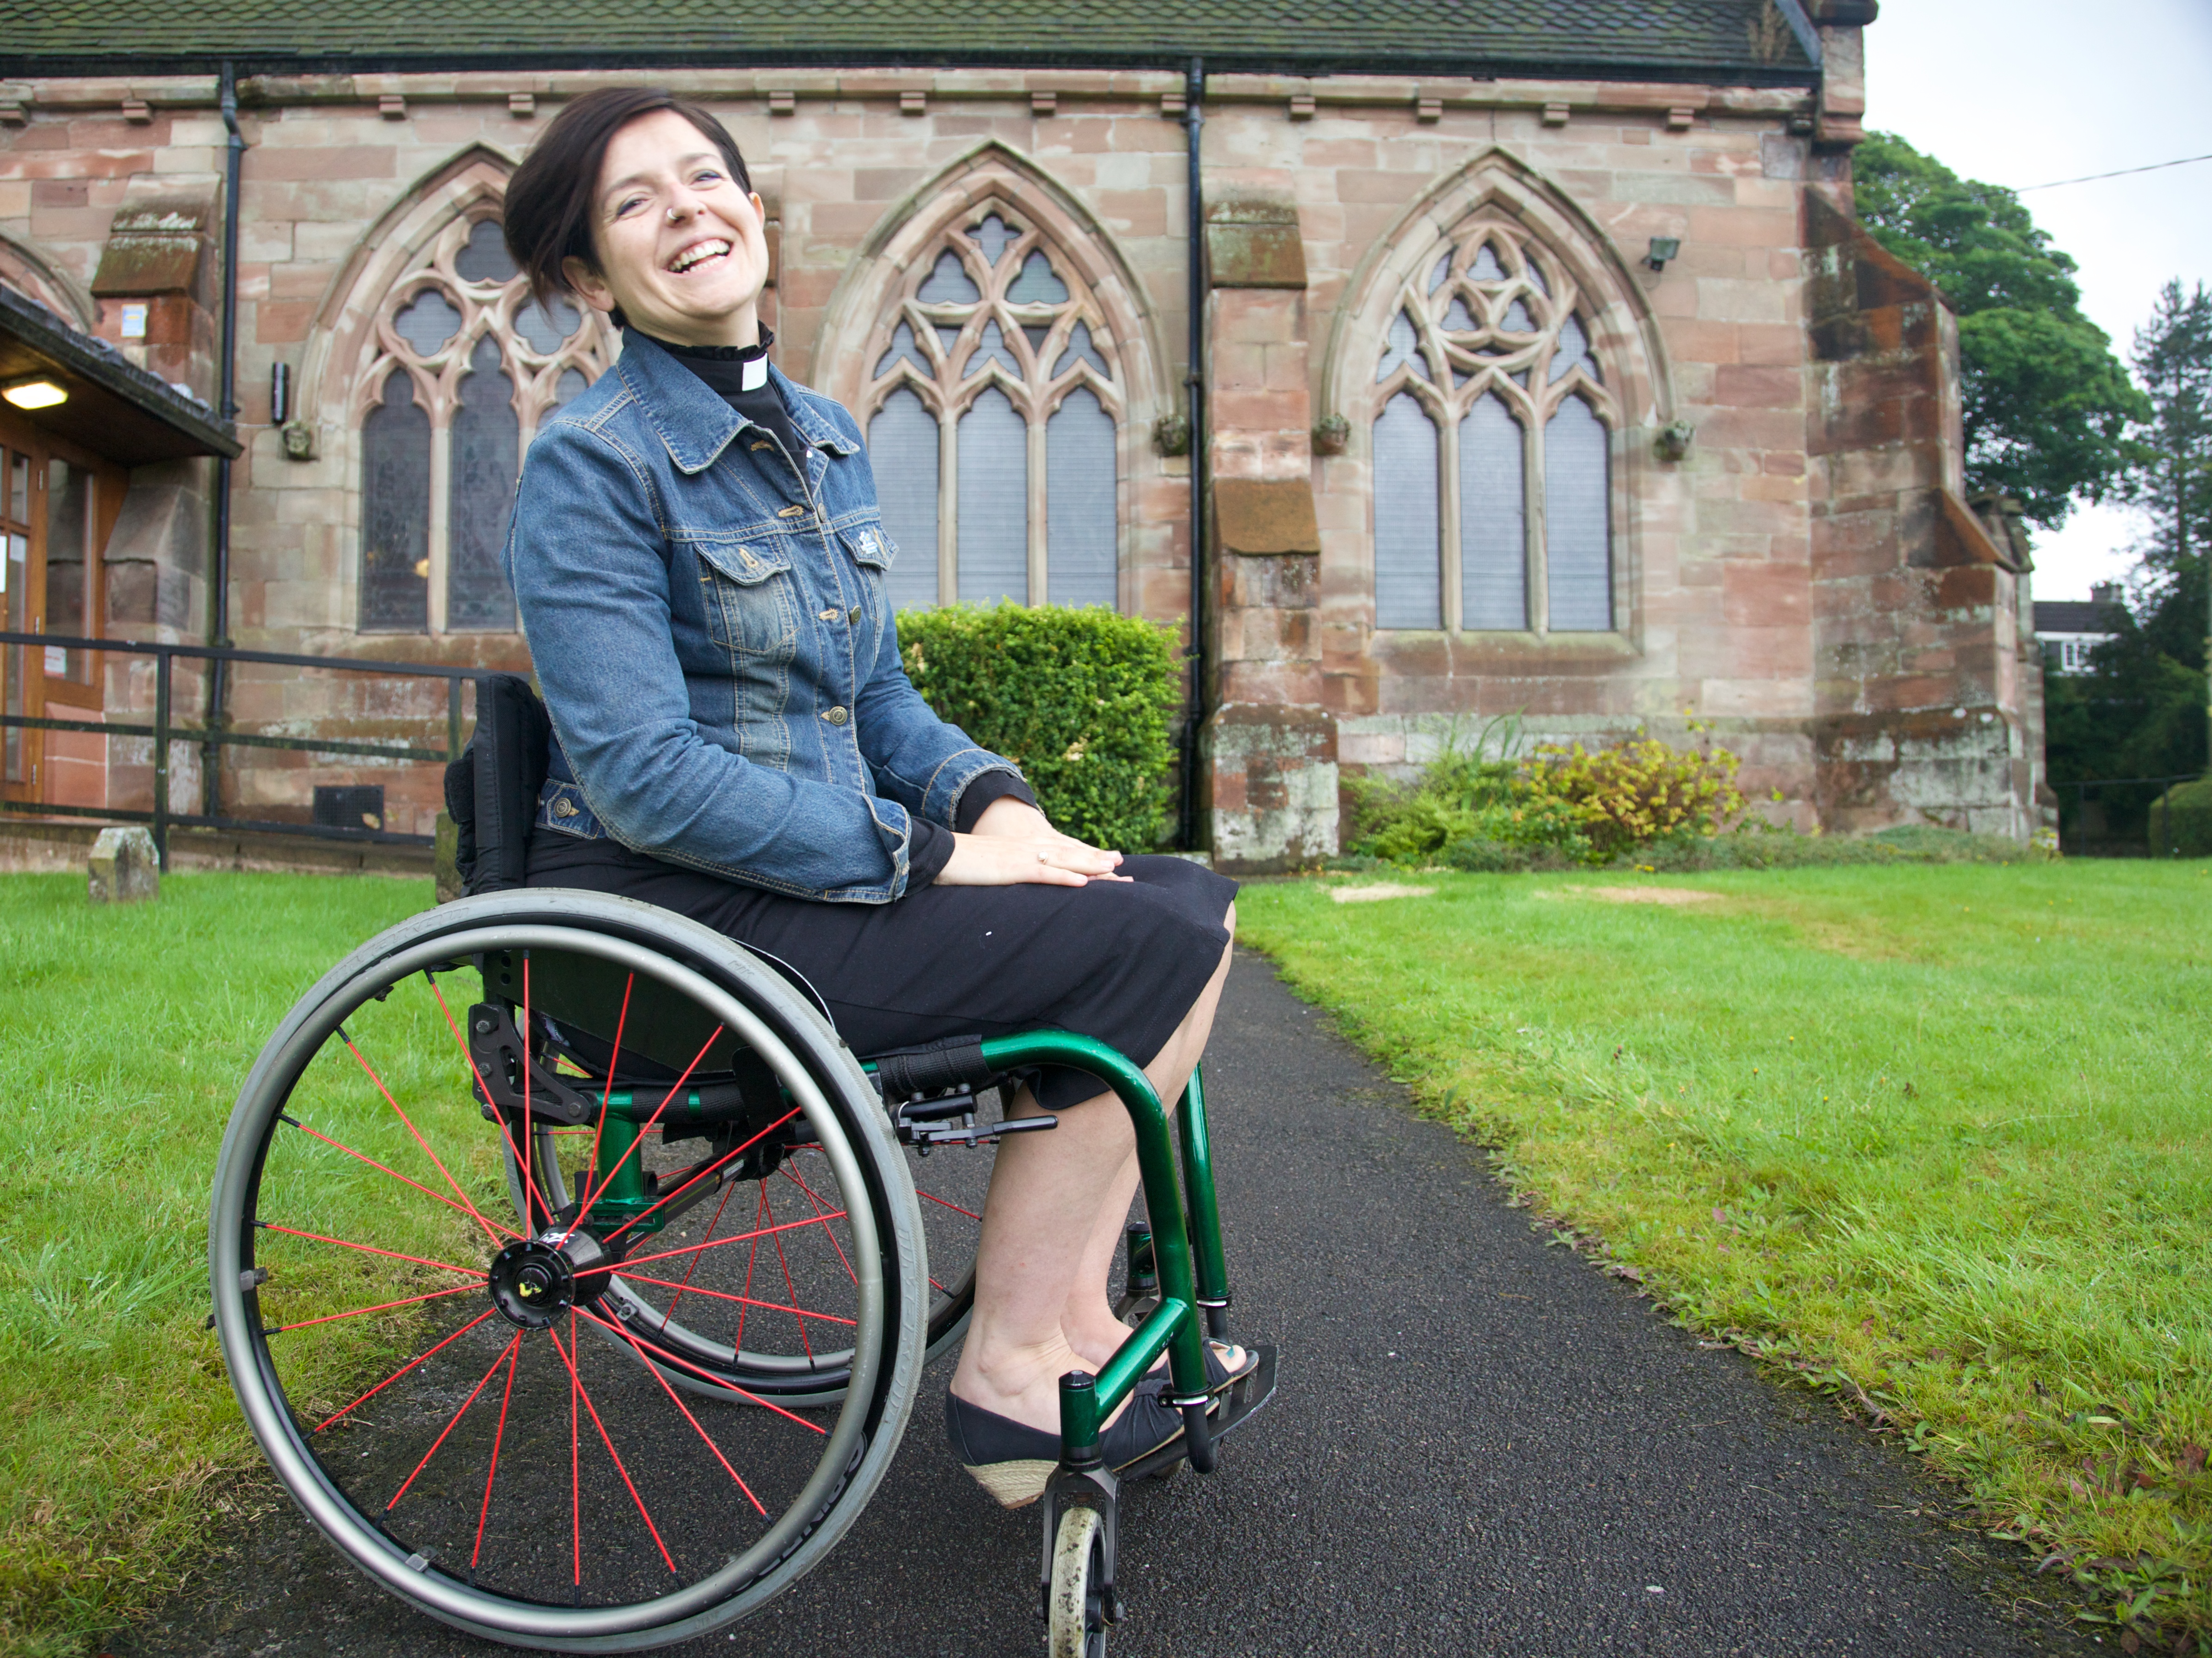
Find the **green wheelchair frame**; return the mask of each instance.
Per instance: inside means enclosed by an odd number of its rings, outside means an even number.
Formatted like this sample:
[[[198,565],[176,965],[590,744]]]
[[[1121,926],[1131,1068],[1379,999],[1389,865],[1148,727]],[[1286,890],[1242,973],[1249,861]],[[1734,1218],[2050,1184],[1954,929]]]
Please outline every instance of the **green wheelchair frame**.
[[[1218,1396],[1210,1393],[1204,1340],[1224,1333],[1230,1302],[1202,1078],[1195,1071],[1179,1102],[1174,1126],[1141,1068],[1103,1043],[1061,1030],[1040,1030],[913,1057],[885,1056],[863,1064],[843,1046],[809,987],[703,927],[646,906],[580,893],[535,890],[464,900],[393,927],[333,968],[279,1025],[243,1086],[218,1164],[210,1232],[216,1327],[247,1420],[280,1479],[318,1525],[373,1578],[436,1618],[491,1639],[568,1651],[634,1651],[695,1636],[756,1612],[815,1565],[848,1527],[888,1468],[928,1356],[944,1350],[963,1326],[929,1327],[914,1308],[913,1285],[927,1283],[928,1266],[902,1256],[920,1240],[919,1203],[902,1149],[989,1140],[1004,1133],[1048,1128],[1055,1120],[1042,1115],[978,1127],[972,1111],[975,1093],[1036,1066],[1065,1066],[1098,1078],[1128,1113],[1134,1133],[1148,1222],[1129,1229],[1129,1278],[1122,1303],[1142,1313],[1138,1326],[1098,1375],[1073,1371],[1060,1381],[1061,1456],[1042,1498],[1041,1600],[1053,1658],[1102,1658],[1107,1627],[1121,1618],[1124,1604],[1116,1570],[1117,1507],[1123,1485],[1133,1479],[1176,1471],[1185,1461],[1203,1474],[1216,1468],[1218,1442],[1273,1396],[1277,1355],[1261,1346],[1255,1368]],[[532,1271],[548,1266],[568,1286],[569,1345],[551,1340],[576,1388],[584,1389],[578,1315],[606,1327],[608,1346],[653,1378],[711,1448],[717,1443],[678,1394],[752,1402],[799,1422],[793,1411],[836,1410],[836,1425],[814,1476],[756,1552],[765,1565],[739,1570],[755,1554],[702,1568],[697,1581],[678,1584],[667,1598],[586,1606],[581,1597],[583,1521],[576,1521],[576,1612],[572,1614],[536,1590],[481,1589],[472,1556],[465,1583],[431,1549],[410,1547],[384,1517],[409,1491],[405,1485],[382,1512],[364,1509],[346,1481],[352,1463],[329,1461],[319,1424],[311,1430],[286,1388],[294,1381],[274,1338],[332,1321],[320,1317],[289,1324],[264,1303],[274,1261],[280,1274],[294,1269],[268,1246],[300,1238],[352,1249],[365,1246],[271,1220],[300,1198],[298,1170],[340,1169],[364,1181],[363,1164],[456,1210],[465,1204],[493,1246],[510,1239],[484,1269],[424,1259],[420,1265],[477,1278],[492,1303],[463,1333],[499,1313],[514,1327],[506,1387],[513,1394],[525,1328],[515,1285]],[[672,1303],[660,1314],[659,1334],[615,1297],[632,1295],[639,1241],[702,1204],[678,1201],[703,1175],[668,1190],[644,1171],[643,1132],[665,1117],[712,1104],[680,1079],[653,1104],[650,1090],[617,1086],[622,1027],[617,1023],[617,1057],[586,1090],[597,1119],[588,1124],[572,1109],[565,1132],[593,1133],[592,1155],[577,1193],[556,1208],[564,1173],[551,1157],[537,1164],[546,1196],[532,1187],[526,1158],[517,1183],[517,1139],[557,1132],[546,1125],[563,1084],[538,1065],[526,1035],[519,1071],[526,1114],[518,1125],[505,1092],[485,1079],[501,1074],[494,1062],[495,1012],[514,991],[495,989],[493,962],[521,961],[521,1028],[532,1032],[527,963],[534,949],[551,976],[555,957],[594,956],[679,995],[689,995],[743,1053],[763,1054],[775,1066],[773,1101],[790,1107],[779,1121],[806,1117],[785,1136],[808,1136],[805,1150],[834,1163],[856,1263],[898,1259],[896,1274],[883,1274],[872,1334],[855,1324],[846,1378],[810,1395],[803,1376],[779,1397],[755,1370],[735,1369],[717,1379],[696,1362],[705,1349],[681,1347],[669,1333]],[[495,1225],[473,1206],[373,1065],[362,1032],[403,985],[416,998],[432,997],[467,1057],[478,1113],[505,1138],[508,1187],[523,1226]],[[321,1116],[302,1082],[336,1037],[359,1063],[460,1202],[341,1141],[344,1121]],[[1183,1438],[1118,1473],[1103,1465],[1100,1429],[1164,1352],[1170,1370],[1165,1401],[1183,1415]],[[471,960],[483,980],[485,1001],[469,1011],[471,1035],[465,1039],[441,990],[439,975],[461,972]],[[497,1359],[408,1479],[421,1474],[496,1375]],[[494,1437],[480,1516],[468,1498],[481,1550],[501,1464],[500,1439]],[[678,1570],[635,1485],[629,1491],[672,1574]],[[632,1479],[594,1406],[592,1419],[626,1485]],[[736,1345],[720,1349],[734,1366],[753,1360],[739,1326]],[[322,1144],[307,1148],[322,1162],[283,1163],[303,1142],[292,1130]],[[580,1421],[571,1394],[568,1457],[573,1464]],[[445,1279],[452,1287],[418,1299],[468,1294],[471,1282]],[[529,1120],[531,1077],[538,1078],[537,1126]],[[720,1169],[769,1131],[763,1129],[713,1166]],[[709,1225],[708,1243],[684,1247],[697,1253],[718,1246]],[[500,1434],[507,1431],[507,1404],[499,1402]],[[369,1113],[382,1113],[355,1079]],[[626,1232],[631,1242],[617,1254],[613,1240]],[[726,1458],[722,1464],[742,1489],[745,1485]],[[392,1249],[368,1245],[370,1254],[391,1255]],[[725,1174],[723,1186],[748,1175]],[[354,1161],[330,1157],[331,1146]]]

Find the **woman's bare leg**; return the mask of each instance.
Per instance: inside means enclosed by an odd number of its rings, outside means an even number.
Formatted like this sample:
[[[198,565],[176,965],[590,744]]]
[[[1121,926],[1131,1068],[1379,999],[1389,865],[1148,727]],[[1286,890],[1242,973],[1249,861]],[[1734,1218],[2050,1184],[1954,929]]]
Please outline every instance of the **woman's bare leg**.
[[[1114,1248],[1135,1184],[1121,1179],[1134,1166],[1133,1133],[1127,1115],[1108,1095],[1060,1113],[1059,1127],[1048,1134],[1014,1136],[1000,1142],[988,1194],[977,1254],[975,1309],[951,1386],[954,1394],[973,1405],[1040,1429],[1057,1430],[1059,1376],[1093,1363],[1072,1345],[1062,1320],[1073,1303],[1083,1308],[1086,1330],[1099,1315],[1117,1329],[1105,1290]],[[1231,955],[1224,948],[1222,963],[1183,1020],[1146,1071],[1162,1098],[1176,1100],[1203,1050]],[[1086,1293],[1076,1299],[1079,1279]]]

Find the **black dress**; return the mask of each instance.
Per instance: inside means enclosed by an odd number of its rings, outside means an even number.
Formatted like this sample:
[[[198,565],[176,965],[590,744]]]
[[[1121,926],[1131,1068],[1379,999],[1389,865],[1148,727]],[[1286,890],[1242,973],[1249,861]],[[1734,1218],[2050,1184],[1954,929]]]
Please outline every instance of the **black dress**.
[[[925,885],[885,904],[826,903],[770,893],[667,864],[607,840],[582,840],[539,830],[530,841],[528,884],[580,888],[638,899],[679,913],[791,964],[823,995],[842,1037],[861,1056],[962,1035],[994,1037],[1044,1027],[1064,1029],[1102,1041],[1142,1066],[1156,1056],[1204,988],[1230,936],[1223,922],[1237,884],[1184,859],[1131,856],[1121,866],[1130,883],[1095,881],[1081,888],[1031,884],[993,887]],[[1036,1088],[1044,1109],[1063,1109],[1101,1091],[1094,1078],[1065,1070],[1047,1070]]]

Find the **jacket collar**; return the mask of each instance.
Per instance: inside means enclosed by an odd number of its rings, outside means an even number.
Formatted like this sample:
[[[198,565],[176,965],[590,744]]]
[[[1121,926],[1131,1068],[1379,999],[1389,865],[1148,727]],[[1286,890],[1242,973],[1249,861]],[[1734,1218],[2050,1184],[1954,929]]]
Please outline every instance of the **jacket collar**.
[[[752,424],[653,339],[634,329],[625,329],[616,368],[681,472],[693,476],[712,466],[735,436]],[[836,430],[813,405],[812,399],[771,363],[770,374],[796,428],[810,444],[845,456],[858,446]]]

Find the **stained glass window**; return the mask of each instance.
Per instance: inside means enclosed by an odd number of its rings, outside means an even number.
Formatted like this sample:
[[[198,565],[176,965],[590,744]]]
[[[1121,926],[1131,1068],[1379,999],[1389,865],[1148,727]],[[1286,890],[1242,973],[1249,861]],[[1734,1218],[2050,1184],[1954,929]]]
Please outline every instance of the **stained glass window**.
[[[609,362],[609,336],[597,316],[563,299],[542,307],[530,296],[495,218],[476,218],[450,223],[379,308],[375,341],[361,372],[362,562],[357,626],[373,632],[512,631],[517,621],[502,563],[520,459],[539,424],[595,380]]]
[[[1376,625],[1381,628],[1558,632],[1607,631],[1613,628],[1611,451],[1619,418],[1575,281],[1556,258],[1516,222],[1489,216],[1466,228],[1399,294],[1377,350],[1372,434]],[[1435,374],[1440,363],[1450,369],[1448,387]]]
[[[889,586],[897,605],[963,601],[1115,604],[1120,539],[1118,453],[1123,411],[1115,343],[1073,262],[1012,207],[994,203],[951,226],[921,257],[870,345],[872,377],[862,400],[884,526],[899,550]]]

